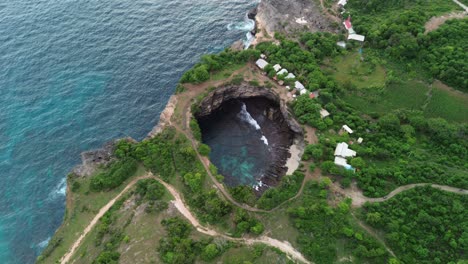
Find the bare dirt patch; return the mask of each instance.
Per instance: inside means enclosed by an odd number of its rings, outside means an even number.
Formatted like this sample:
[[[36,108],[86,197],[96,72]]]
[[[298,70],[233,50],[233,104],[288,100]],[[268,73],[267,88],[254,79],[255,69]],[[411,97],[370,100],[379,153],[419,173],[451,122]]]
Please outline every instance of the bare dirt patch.
[[[462,12],[455,12],[437,17],[432,17],[425,25],[425,34],[426,34],[437,29],[448,20],[451,19],[461,19],[466,17],[468,12],[464,11],[460,11]]]

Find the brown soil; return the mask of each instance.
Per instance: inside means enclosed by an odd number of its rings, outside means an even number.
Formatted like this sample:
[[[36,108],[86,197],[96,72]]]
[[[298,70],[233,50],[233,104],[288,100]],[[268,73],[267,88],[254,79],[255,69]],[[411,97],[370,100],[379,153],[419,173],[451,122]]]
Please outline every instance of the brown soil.
[[[437,29],[448,20],[451,19],[461,19],[466,17],[468,12],[464,11],[458,11],[460,12],[455,12],[437,17],[432,17],[425,25],[425,34],[426,34]]]

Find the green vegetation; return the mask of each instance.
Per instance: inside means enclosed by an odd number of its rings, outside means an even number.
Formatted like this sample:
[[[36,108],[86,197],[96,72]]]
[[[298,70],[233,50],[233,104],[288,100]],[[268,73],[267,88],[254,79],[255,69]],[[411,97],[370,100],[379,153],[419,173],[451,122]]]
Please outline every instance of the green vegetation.
[[[268,210],[278,206],[282,203],[291,198],[295,196],[298,192],[302,184],[305,175],[298,171],[297,171],[292,175],[284,176],[281,181],[279,185],[274,188],[271,188],[264,192],[258,201],[259,208],[266,209]]]
[[[345,88],[349,89],[350,87],[361,88],[368,88],[377,89],[383,87],[385,84],[386,71],[378,59],[374,57],[370,57],[365,54],[365,56],[361,57],[358,52],[351,51],[350,53],[345,56],[336,59],[333,65],[335,67],[332,72],[334,78],[339,82],[343,84]]]
[[[430,70],[431,74],[451,86],[456,87],[468,93],[468,65],[466,51],[468,48],[468,33],[466,29],[468,26],[468,19],[456,19],[448,21],[438,29],[423,36],[419,40],[422,44],[420,55],[423,58],[424,66]]]
[[[385,263],[388,258],[388,254],[384,248],[362,230],[353,226],[350,214],[350,200],[348,199],[339,203],[336,207],[331,207],[327,202],[329,191],[326,183],[309,182],[304,190],[301,204],[290,208],[289,212],[294,221],[294,226],[299,230],[300,234],[297,240],[302,253],[316,263],[334,263],[337,258],[337,249],[339,244],[344,243],[344,251],[348,252],[355,257],[357,263]]]
[[[196,65],[191,69],[184,73],[180,81],[182,83],[195,83],[195,84],[204,82],[210,79],[210,73],[218,74],[221,73],[221,75],[225,77],[225,72],[222,70],[228,70],[231,74],[240,64],[244,64],[249,61],[252,61],[259,58],[260,54],[258,51],[250,49],[236,52],[226,49],[226,50],[218,54],[205,55],[201,57],[201,62]]]
[[[333,78],[325,76],[321,70],[318,63],[327,55],[339,55],[342,51],[336,44],[338,37],[329,33],[318,33],[314,34],[306,33],[300,39],[302,45],[308,46],[307,50],[302,49],[299,43],[282,38],[279,47],[271,42],[265,42],[257,44],[256,49],[267,55],[271,65],[278,64],[296,74],[296,79],[302,82],[309,91],[314,91],[320,88],[328,88],[332,89],[336,87],[336,83],[334,82]],[[273,74],[271,67],[265,69],[270,75]],[[289,79],[286,83],[294,82],[295,79]]]
[[[466,150],[468,146],[465,137],[467,126],[460,124],[451,124],[440,118],[426,119],[421,111],[396,111],[382,116],[376,115],[377,121],[362,116],[343,101],[338,98],[321,98],[317,101],[309,99],[305,96],[300,96],[294,105],[293,108],[300,121],[309,124],[314,124],[324,132],[320,138],[317,146],[308,146],[304,158],[308,159],[314,155],[322,161],[321,166],[323,172],[343,176],[347,179],[343,186],[347,186],[350,179],[356,177],[359,185],[364,191],[365,195],[377,197],[384,196],[398,185],[403,185],[411,183],[428,182],[436,183],[464,188],[468,188],[468,179],[465,172],[465,161],[468,154]],[[363,160],[351,161],[359,170],[356,175],[352,172],[336,166],[332,163],[334,150],[337,143],[342,142],[356,141],[358,137],[363,137],[366,141],[361,145],[355,144],[351,146]],[[326,123],[318,118],[319,100],[332,114],[332,121],[330,126],[319,126]],[[352,136],[330,133],[329,129],[340,130],[343,123],[349,125],[355,132]]]
[[[426,35],[424,25],[432,16],[438,16],[460,8],[451,1],[438,0],[426,1],[397,0],[387,1],[375,1],[359,0],[351,2],[347,7],[352,15],[355,30],[367,36],[365,43],[385,54],[391,60],[399,61],[406,68],[410,70],[419,70],[420,65],[424,66],[426,71],[457,89],[467,91],[468,87],[467,81],[468,77],[467,72],[468,66],[465,54],[468,43],[466,29],[466,19],[450,21],[438,29]]]
[[[126,180],[130,177],[135,174],[138,166],[136,161],[132,158],[125,158],[114,162],[107,166],[104,172],[99,173],[91,179],[90,186],[90,190],[96,192],[100,191],[113,189],[119,186]],[[77,188],[75,184],[75,190]]]
[[[468,200],[468,196],[448,193],[428,187],[421,187],[404,192],[384,203],[366,204],[362,213],[362,218],[371,225],[385,231],[385,237],[391,247],[404,263],[453,263],[458,259],[466,259],[468,250],[468,211],[466,207]]]
[[[227,50],[216,55],[207,55],[181,78],[181,83],[195,83],[226,78],[262,53],[266,54],[271,65],[265,69],[270,76],[275,75],[270,66],[278,63],[296,75],[296,79],[284,80],[284,76],[277,76],[288,85],[298,79],[311,91],[320,90],[320,96],[314,100],[305,94],[289,105],[300,123],[317,128],[318,144],[307,145],[302,159],[311,172],[320,167],[323,176],[321,183],[308,181],[301,195],[297,195],[306,176],[300,171],[282,178],[277,187],[268,189],[258,199],[250,186],[237,186],[228,190],[236,201],[272,212],[254,213],[235,206],[217,192],[197,154],[209,157],[210,147],[200,142],[203,138],[196,119],[190,120],[190,131],[197,142],[193,143],[175,128],[169,128],[154,138],[135,143],[124,139],[117,143],[114,161],[90,178],[69,177],[72,197],[67,204],[66,225],[62,226],[39,260],[46,263],[58,260],[102,206],[124,188],[134,175],[142,175],[144,167],[177,189],[200,221],[234,237],[257,236],[264,232],[281,240],[287,239],[309,259],[317,263],[353,262],[358,263],[398,263],[391,259],[386,249],[363,229],[352,215],[351,200],[342,198],[332,191],[333,181],[348,189],[354,179],[367,197],[383,197],[398,186],[414,183],[435,183],[468,189],[467,166],[468,154],[467,97],[433,81],[434,76],[462,91],[467,87],[466,44],[466,20],[452,21],[425,36],[423,26],[429,17],[452,10],[455,6],[449,1],[411,1],[407,0],[373,1],[357,0],[349,3],[355,29],[368,36],[363,55],[355,53],[357,44],[351,44],[345,50],[335,44],[344,37],[327,33],[304,34],[295,42],[278,35],[279,45],[269,42],[261,43],[254,49],[238,52]],[[75,259],[84,263],[117,263],[146,262],[181,263],[270,263],[274,259],[287,264],[287,258],[276,250],[260,245],[241,247],[222,238],[208,238],[193,231],[192,226],[168,208],[169,195],[161,183],[153,178],[141,181],[109,210],[79,248]],[[419,188],[401,194],[381,204],[366,204],[359,214],[367,223],[385,234],[385,240],[403,263],[446,263],[467,258],[467,197],[449,194],[429,188]],[[350,170],[334,165],[334,150],[338,142],[347,142],[359,155],[347,161],[356,170]],[[206,89],[193,99],[192,113],[197,113],[197,105],[214,87]],[[231,85],[244,82],[244,74],[237,74],[230,81]],[[353,135],[339,132],[345,123],[353,129]],[[210,171],[218,180],[223,181],[215,166],[210,165]],[[323,108],[330,112],[330,116],[322,119],[319,112]],[[180,94],[186,88],[180,83],[176,90]],[[249,84],[260,86],[254,75]],[[357,137],[365,138],[362,144],[357,143]],[[265,82],[264,86],[273,87],[271,83]],[[335,192],[340,186],[333,186]]]

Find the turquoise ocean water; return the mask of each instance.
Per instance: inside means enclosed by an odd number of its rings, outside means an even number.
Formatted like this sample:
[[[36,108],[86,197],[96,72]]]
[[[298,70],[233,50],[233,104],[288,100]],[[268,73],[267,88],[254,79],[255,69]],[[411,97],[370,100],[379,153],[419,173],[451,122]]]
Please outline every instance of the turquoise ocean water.
[[[142,139],[158,121],[159,116],[182,73],[194,64],[203,53],[220,51],[236,40],[244,38],[251,25],[245,18],[247,10],[257,3],[252,0],[175,0],[171,1],[151,0],[46,0],[33,1],[19,0],[12,1],[2,0],[0,4],[0,263],[33,263],[61,222],[64,212],[65,190],[65,178],[70,169],[79,162],[80,152],[98,147],[107,141],[121,137],[130,136],[136,139]]]

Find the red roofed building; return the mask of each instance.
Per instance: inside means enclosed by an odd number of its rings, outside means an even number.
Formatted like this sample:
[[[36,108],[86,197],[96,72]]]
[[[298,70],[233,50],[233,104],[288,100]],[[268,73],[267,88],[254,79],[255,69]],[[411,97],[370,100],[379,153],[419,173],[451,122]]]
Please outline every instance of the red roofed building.
[[[314,99],[315,97],[314,93],[310,93],[309,95],[310,99]]]
[[[348,31],[351,27],[352,28],[351,20],[351,16],[349,16],[348,19],[343,22],[343,23],[345,26]]]

